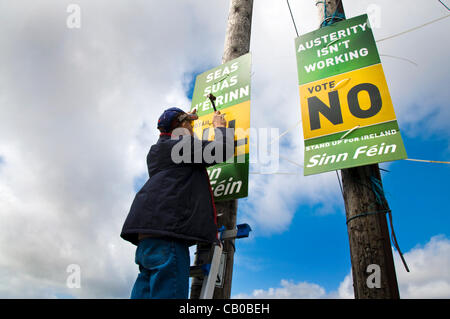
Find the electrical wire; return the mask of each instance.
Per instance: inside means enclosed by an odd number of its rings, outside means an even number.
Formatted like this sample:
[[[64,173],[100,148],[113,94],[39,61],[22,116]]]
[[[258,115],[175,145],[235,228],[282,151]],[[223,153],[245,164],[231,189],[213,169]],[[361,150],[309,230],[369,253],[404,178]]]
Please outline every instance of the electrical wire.
[[[416,66],[417,68],[418,64],[413,61],[406,58],[395,56],[383,54],[380,54],[380,56],[384,56],[392,58],[394,58],[406,61]]]
[[[405,160],[419,162],[433,163],[444,164],[450,164],[450,162],[446,161],[440,161],[426,160],[414,159],[406,158],[408,159],[403,159]]]
[[[284,132],[280,134],[277,138],[275,138],[271,141],[269,145],[271,145],[278,140],[283,136],[288,133],[302,123],[302,120],[299,121],[294,125]]]
[[[410,29],[404,31],[378,40],[376,40],[376,42],[380,42],[405,34],[418,29],[424,27],[428,25],[444,19],[450,17],[450,14],[447,15],[434,20],[430,21],[426,23]]]
[[[336,169],[336,173],[340,188],[341,192],[342,195],[344,200],[345,200],[343,189],[339,175],[337,170]]]
[[[446,9],[450,11],[450,10],[449,6],[448,8],[447,5],[445,5],[441,0],[438,0]]]

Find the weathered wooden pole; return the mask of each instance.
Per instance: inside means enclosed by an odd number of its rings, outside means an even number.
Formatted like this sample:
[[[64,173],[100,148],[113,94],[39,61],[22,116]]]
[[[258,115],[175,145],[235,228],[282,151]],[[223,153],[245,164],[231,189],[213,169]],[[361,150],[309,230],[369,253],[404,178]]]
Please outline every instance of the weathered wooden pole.
[[[374,179],[381,185],[381,178],[378,164],[370,165],[341,170],[345,206],[351,258],[354,293],[356,299],[400,299],[386,217],[386,212],[389,208],[384,196],[381,202],[374,190]],[[346,18],[341,0],[328,0],[320,1],[314,0],[316,4],[320,21],[320,28]],[[369,276],[380,275],[379,288],[373,285]],[[378,271],[379,274],[373,273]]]
[[[231,0],[230,4],[227,28],[222,63],[225,63],[249,52],[250,44],[253,0]],[[231,294],[232,278],[235,251],[234,240],[228,240],[224,242],[223,253],[226,253],[226,259],[223,288],[215,288],[213,299],[229,299]],[[236,228],[236,220],[238,200],[229,200],[215,203],[218,216],[218,227],[225,226],[226,229],[232,229]],[[210,245],[198,244],[196,254],[195,265],[201,265],[209,262],[210,258],[209,254],[210,250]],[[198,278],[193,278],[191,286],[190,299],[198,299],[200,295],[202,279]]]

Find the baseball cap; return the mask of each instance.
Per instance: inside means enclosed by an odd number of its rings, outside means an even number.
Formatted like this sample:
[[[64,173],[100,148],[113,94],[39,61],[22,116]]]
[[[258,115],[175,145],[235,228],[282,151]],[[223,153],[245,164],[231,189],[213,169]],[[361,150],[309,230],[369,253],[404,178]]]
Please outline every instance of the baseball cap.
[[[194,120],[198,118],[196,115],[189,114],[185,112],[179,108],[175,107],[171,107],[171,108],[165,110],[159,118],[157,128],[162,132],[169,132],[174,128],[176,127],[178,123],[182,122],[184,120]]]

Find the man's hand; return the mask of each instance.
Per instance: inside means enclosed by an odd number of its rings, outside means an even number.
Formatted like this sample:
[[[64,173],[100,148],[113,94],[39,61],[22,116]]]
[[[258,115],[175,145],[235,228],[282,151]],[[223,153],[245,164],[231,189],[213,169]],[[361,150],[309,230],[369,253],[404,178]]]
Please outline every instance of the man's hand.
[[[220,111],[216,111],[214,114],[213,118],[212,123],[214,127],[214,128],[221,127],[226,127],[227,123],[227,122],[224,117],[224,115],[220,114]]]

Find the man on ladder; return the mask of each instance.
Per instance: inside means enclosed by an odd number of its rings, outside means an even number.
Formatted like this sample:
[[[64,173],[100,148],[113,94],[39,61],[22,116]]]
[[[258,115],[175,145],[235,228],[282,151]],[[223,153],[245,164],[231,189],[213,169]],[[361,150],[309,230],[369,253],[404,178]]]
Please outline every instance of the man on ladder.
[[[196,112],[186,113],[178,108],[168,108],[161,116],[158,121],[160,136],[156,144],[151,147],[147,157],[149,179],[136,195],[122,229],[121,237],[137,246],[135,259],[140,271],[131,293],[131,299],[158,298],[188,299],[190,263],[189,247],[199,242],[218,243],[217,220],[212,192],[206,167],[225,161],[234,155],[234,131],[226,128],[226,121],[219,111],[214,112],[212,121],[216,138],[212,141],[201,141],[195,138],[193,132],[193,121],[198,118]]]

